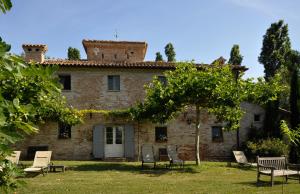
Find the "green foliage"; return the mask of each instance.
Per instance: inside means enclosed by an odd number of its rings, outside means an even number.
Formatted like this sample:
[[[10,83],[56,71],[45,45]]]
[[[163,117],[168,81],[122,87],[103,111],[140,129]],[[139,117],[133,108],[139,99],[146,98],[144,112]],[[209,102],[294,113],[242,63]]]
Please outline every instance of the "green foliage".
[[[290,130],[287,124],[283,119],[280,123],[280,126],[281,132],[284,137],[287,141],[289,143],[293,143],[294,145],[298,145],[300,142],[300,127],[298,127],[298,128],[294,130]]]
[[[0,186],[3,190],[14,189],[17,185],[14,178],[18,175],[10,165],[9,163],[3,161],[6,156],[11,152],[10,145],[13,144],[22,139],[25,134],[30,134],[38,132],[38,124],[50,119],[55,121],[59,121],[73,125],[79,123],[81,120],[80,115],[74,110],[67,107],[65,98],[61,94],[61,86],[58,81],[58,78],[54,74],[57,68],[55,67],[45,67],[34,64],[26,64],[21,57],[8,53],[9,47],[5,42],[0,41],[0,141],[0,157],[3,170],[1,176],[3,176],[0,183]]]
[[[254,127],[256,126],[251,125],[247,131],[248,131],[248,132],[247,136],[248,140],[253,141],[258,141],[259,139],[263,139],[265,137],[264,130],[263,130],[260,128]]]
[[[80,60],[80,51],[76,48],[69,47],[68,50],[68,59],[71,60]]]
[[[15,178],[24,176],[24,173],[22,169],[19,168],[18,169],[16,165],[5,159],[6,160],[1,160],[1,165],[0,163],[1,168],[0,173],[0,182],[1,188],[0,186],[0,191],[2,190],[3,192],[8,193],[16,189],[20,186],[24,184],[25,183],[21,180]]]
[[[165,54],[167,57],[167,61],[170,62],[175,62],[176,60],[175,58],[176,54],[173,46],[172,43],[168,43],[165,47]]]
[[[290,80],[288,80],[290,85],[290,90],[289,103],[291,112],[290,121],[292,130],[293,129],[294,129],[300,124],[299,111],[299,106],[300,104],[297,102],[300,100],[299,89],[299,78],[298,80],[299,74],[300,58],[300,54],[298,51],[292,50],[291,51],[289,54],[288,61],[288,73]]]
[[[278,79],[274,79],[271,83],[266,83],[262,78],[255,82],[251,79],[235,81],[232,71],[229,65],[218,65],[210,67],[200,71],[196,67],[193,63],[178,63],[175,71],[170,71],[165,74],[168,83],[167,86],[163,86],[156,78],[150,85],[146,86],[146,98],[144,102],[131,109],[131,111],[133,118],[139,120],[144,119],[148,119],[154,122],[163,123],[177,115],[177,113],[189,105],[197,105],[203,108],[207,108],[209,112],[215,114],[219,120],[228,121],[227,129],[237,129],[239,126],[239,121],[243,114],[242,110],[240,108],[240,103],[247,100],[255,103],[264,104],[270,100],[277,99],[277,95],[284,89],[278,84]]]
[[[5,41],[4,42],[0,36],[0,52],[5,53],[5,52],[9,52],[11,48],[11,45],[7,44]]]
[[[130,109],[114,110],[99,110],[90,109],[86,110],[82,110],[78,111],[81,116],[83,116],[85,114],[90,114],[92,113],[101,114],[108,118],[130,118],[131,120],[131,116]]]
[[[283,90],[275,81],[267,83],[260,79],[256,83],[251,80],[236,80],[230,65],[214,65],[198,70],[195,64],[188,62],[186,63],[177,63],[176,69],[165,73],[168,85],[164,85],[156,78],[151,84],[146,87],[146,96],[144,103],[140,103],[135,107],[130,109],[133,119],[138,120],[146,119],[156,123],[163,123],[175,117],[180,112],[188,106],[196,106],[195,137],[196,153],[195,151],[196,164],[200,163],[199,149],[200,137],[199,129],[200,125],[200,113],[199,109],[205,109],[216,116],[219,121],[226,121],[225,129],[230,130],[235,130],[240,127],[240,123],[243,113],[240,106],[241,102],[249,100],[262,104],[270,100],[277,99],[278,94]]]
[[[243,58],[244,57],[240,54],[239,45],[233,45],[233,46],[230,53],[230,58],[228,62],[229,64],[236,65],[241,65]]]
[[[255,141],[248,141],[246,145],[247,145],[246,153],[247,152],[253,158],[257,156],[266,157],[276,157],[283,156],[283,155],[287,156],[289,151],[289,146],[286,144],[281,140],[277,138],[270,138],[270,139]]]
[[[289,53],[291,48],[290,41],[288,34],[288,26],[286,23],[285,25],[283,20],[278,21],[278,22],[271,24],[270,28],[269,28],[263,38],[263,44],[259,58],[258,57],[259,62],[263,64],[265,69],[265,77],[267,80],[275,75],[278,69],[286,63],[288,53]]]
[[[278,21],[279,22],[272,23],[270,27],[267,29],[266,33],[263,38],[263,44],[260,55],[258,59],[260,63],[264,65],[265,79],[268,81],[274,77],[276,73],[278,73],[283,67],[288,65],[288,59],[291,48],[290,40],[288,33],[288,25],[284,23],[283,19]],[[280,133],[279,124],[280,126],[279,110],[280,102],[283,100],[281,99],[273,102],[268,103],[266,107],[266,114],[264,123],[266,134],[273,137],[279,137]],[[285,74],[283,74],[282,77],[290,77]],[[287,84],[288,82],[284,83]]]
[[[283,20],[281,20],[275,23],[274,23],[267,29],[266,33],[263,38],[263,44],[260,55],[258,59],[260,63],[264,65],[265,79],[268,81],[272,79],[275,75],[277,73],[288,64],[288,59],[291,48],[290,41],[288,34],[288,25],[284,24]],[[277,137],[280,135],[279,124],[280,123],[279,118],[279,109],[280,101],[278,100],[273,102],[268,103],[266,107],[265,128],[269,136],[273,136]],[[284,77],[289,77],[286,75],[281,75]]]
[[[0,11],[4,13],[6,13],[6,11],[9,11],[11,9],[12,5],[11,0],[0,0]]]
[[[159,62],[157,61],[163,61],[163,57],[160,52],[156,52],[156,56],[155,61]]]

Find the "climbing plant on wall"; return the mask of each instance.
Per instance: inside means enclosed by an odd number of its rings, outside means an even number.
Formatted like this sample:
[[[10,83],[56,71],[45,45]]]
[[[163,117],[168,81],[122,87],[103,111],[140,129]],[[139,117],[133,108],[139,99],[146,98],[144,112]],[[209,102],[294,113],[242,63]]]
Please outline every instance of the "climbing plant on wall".
[[[195,126],[195,151],[196,164],[200,164],[200,130],[201,126],[200,119],[200,110],[205,109],[214,114],[219,120],[226,121],[225,129],[234,130],[238,128],[240,124],[240,120],[243,114],[239,104],[243,101],[251,101],[256,103],[263,104],[271,100],[277,99],[277,94],[284,89],[278,82],[279,76],[271,82],[267,83],[261,78],[256,82],[250,79],[244,80],[240,79],[237,83],[235,77],[232,71],[232,67],[228,65],[216,65],[208,66],[199,70],[194,63],[178,63],[175,70],[167,72],[165,75],[167,79],[167,85],[164,85],[157,79],[148,85],[146,91],[146,97],[143,103],[136,104],[138,105],[130,110],[135,120],[141,120],[145,119],[159,123],[164,123],[173,118],[180,112],[188,106],[194,106],[196,110],[196,118],[194,122]]]

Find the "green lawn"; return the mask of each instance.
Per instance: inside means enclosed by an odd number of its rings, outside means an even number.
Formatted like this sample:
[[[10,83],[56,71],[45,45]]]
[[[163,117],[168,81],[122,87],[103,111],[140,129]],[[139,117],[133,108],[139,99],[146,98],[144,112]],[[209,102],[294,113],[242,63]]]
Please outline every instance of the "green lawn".
[[[300,185],[297,180],[289,180],[288,184],[282,184],[283,178],[281,177],[276,178],[274,187],[269,186],[270,177],[264,176],[261,178],[267,182],[258,187],[256,185],[256,168],[239,168],[236,164],[228,168],[226,163],[220,162],[202,162],[200,167],[195,166],[191,163],[187,164],[185,170],[176,169],[170,170],[165,170],[163,164],[159,165],[157,169],[146,168],[142,171],[140,163],[114,163],[91,161],[54,161],[55,164],[64,164],[70,168],[64,173],[50,173],[44,177],[40,175],[33,178],[22,178],[27,184],[16,192],[21,194],[26,193],[47,193],[51,194],[60,193],[81,193],[173,193],[229,193],[231,194],[240,193],[244,194],[249,193],[283,193],[300,193]]]

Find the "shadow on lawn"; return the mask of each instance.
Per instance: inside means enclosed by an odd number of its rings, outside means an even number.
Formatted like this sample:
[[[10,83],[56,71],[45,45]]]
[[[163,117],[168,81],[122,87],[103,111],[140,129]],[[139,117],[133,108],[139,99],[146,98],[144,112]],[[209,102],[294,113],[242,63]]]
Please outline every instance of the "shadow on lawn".
[[[196,173],[200,172],[196,170],[196,169],[189,165],[184,168],[185,169],[178,168],[176,167],[171,169],[167,169],[164,165],[157,165],[155,169],[154,170],[153,165],[145,165],[143,169],[140,165],[136,165],[125,163],[120,163],[98,162],[100,163],[87,164],[76,166],[71,167],[71,170],[78,171],[116,171],[129,172],[139,174],[147,174],[153,176],[160,176],[170,172],[183,173]]]
[[[231,166],[229,167],[234,168],[241,170],[250,171],[255,171],[258,169],[255,167],[245,165],[241,165],[237,164],[233,165],[231,163]]]
[[[270,181],[265,180],[263,181],[261,180],[257,185],[256,181],[252,181],[234,183],[235,184],[245,185],[259,188],[260,187],[270,187],[271,189]],[[283,183],[285,185],[288,184],[290,183],[285,183],[285,181],[276,181],[278,180],[274,181],[274,186],[280,186],[278,185],[282,186]]]

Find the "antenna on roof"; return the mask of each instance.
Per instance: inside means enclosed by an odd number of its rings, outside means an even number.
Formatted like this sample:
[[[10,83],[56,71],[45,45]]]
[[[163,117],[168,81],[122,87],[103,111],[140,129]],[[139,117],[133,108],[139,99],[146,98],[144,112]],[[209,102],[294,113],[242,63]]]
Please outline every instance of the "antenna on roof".
[[[118,40],[118,32],[116,28],[115,32],[115,36],[114,34],[116,40]]]

